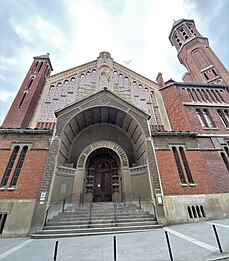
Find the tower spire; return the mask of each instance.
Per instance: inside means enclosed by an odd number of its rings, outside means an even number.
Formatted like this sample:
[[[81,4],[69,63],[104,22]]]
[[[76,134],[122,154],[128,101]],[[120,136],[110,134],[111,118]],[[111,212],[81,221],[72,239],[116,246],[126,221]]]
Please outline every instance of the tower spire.
[[[45,82],[45,78],[50,75],[52,70],[52,66],[49,57],[49,53],[39,56],[34,57],[34,59],[20,88],[14,101],[11,106],[5,119],[1,127],[8,128],[24,128],[29,127],[36,105],[43,88]]]
[[[185,19],[180,19],[176,21],[175,20],[171,31],[169,37],[171,44],[177,49],[178,56],[180,63],[186,67],[188,71],[185,75],[183,79],[185,81],[200,83],[210,83],[229,84],[229,75],[227,70],[213,51],[210,47],[209,43],[207,38],[202,36],[196,28],[195,24],[193,20]]]

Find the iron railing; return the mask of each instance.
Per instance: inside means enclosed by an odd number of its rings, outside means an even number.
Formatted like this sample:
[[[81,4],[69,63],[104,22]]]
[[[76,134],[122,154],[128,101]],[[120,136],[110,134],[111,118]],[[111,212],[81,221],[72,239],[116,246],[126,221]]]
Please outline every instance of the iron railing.
[[[94,202],[91,200],[84,202],[84,195],[82,192],[81,194],[71,193],[71,194],[49,205],[46,211],[44,223],[44,226],[47,225],[48,219],[52,218],[54,216],[59,214],[60,213],[64,213],[66,209],[66,205],[71,206],[78,205],[78,207],[88,206],[88,222],[89,228],[91,224],[93,204]],[[140,209],[147,211],[154,216],[155,220],[157,219],[156,208],[153,202],[150,198],[146,198],[135,193],[125,193],[123,192],[121,196],[121,200],[112,201],[113,204],[114,222],[116,225],[117,216],[117,212],[118,204],[122,204],[125,206],[128,204],[133,204],[137,205]]]

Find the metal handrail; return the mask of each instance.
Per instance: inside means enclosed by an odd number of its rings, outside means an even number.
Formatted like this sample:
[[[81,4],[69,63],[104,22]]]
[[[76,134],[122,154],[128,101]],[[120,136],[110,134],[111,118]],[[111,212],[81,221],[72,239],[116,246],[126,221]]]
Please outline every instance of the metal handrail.
[[[53,206],[58,204],[63,201],[62,208],[62,214],[64,211],[66,200],[66,199],[73,195],[75,193],[71,193],[71,194],[67,196],[62,199],[55,202],[50,205],[49,206],[46,210],[46,212],[44,224],[45,226],[47,223],[47,219],[49,211]]]
[[[131,193],[136,196],[137,196],[139,207],[141,210],[142,208],[142,202],[145,202],[143,201],[147,202],[153,206],[154,217],[157,219],[157,216],[155,204],[150,200],[145,198],[146,197],[143,197],[135,193]]]

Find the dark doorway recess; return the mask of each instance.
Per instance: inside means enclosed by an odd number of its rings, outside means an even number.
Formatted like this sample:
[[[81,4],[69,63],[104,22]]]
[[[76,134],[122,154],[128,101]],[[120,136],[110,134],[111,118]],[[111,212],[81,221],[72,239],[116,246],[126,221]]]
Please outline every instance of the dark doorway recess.
[[[92,154],[89,160],[89,163],[87,169],[87,173],[86,180],[87,178],[86,187],[86,193],[93,193],[93,202],[107,202],[112,201],[112,194],[114,190],[119,188],[114,187],[117,182],[119,178],[118,173],[118,164],[117,155],[109,149],[103,149],[99,149]]]

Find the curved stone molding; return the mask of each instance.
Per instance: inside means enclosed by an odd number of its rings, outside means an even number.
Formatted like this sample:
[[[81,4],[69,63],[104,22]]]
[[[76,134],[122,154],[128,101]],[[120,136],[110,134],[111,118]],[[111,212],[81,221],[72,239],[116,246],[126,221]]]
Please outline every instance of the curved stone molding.
[[[146,119],[142,117],[138,114],[135,112],[131,110],[130,109],[129,113],[131,116],[135,118],[135,119],[140,125],[144,131],[145,134],[147,138],[148,137],[150,136],[148,124]]]
[[[128,158],[124,150],[117,144],[111,141],[103,140],[102,141],[98,141],[93,143],[86,147],[80,155],[77,164],[77,168],[83,168],[85,165],[87,159],[90,154],[97,149],[102,148],[108,148],[114,151],[118,156],[123,167],[128,167]]]

